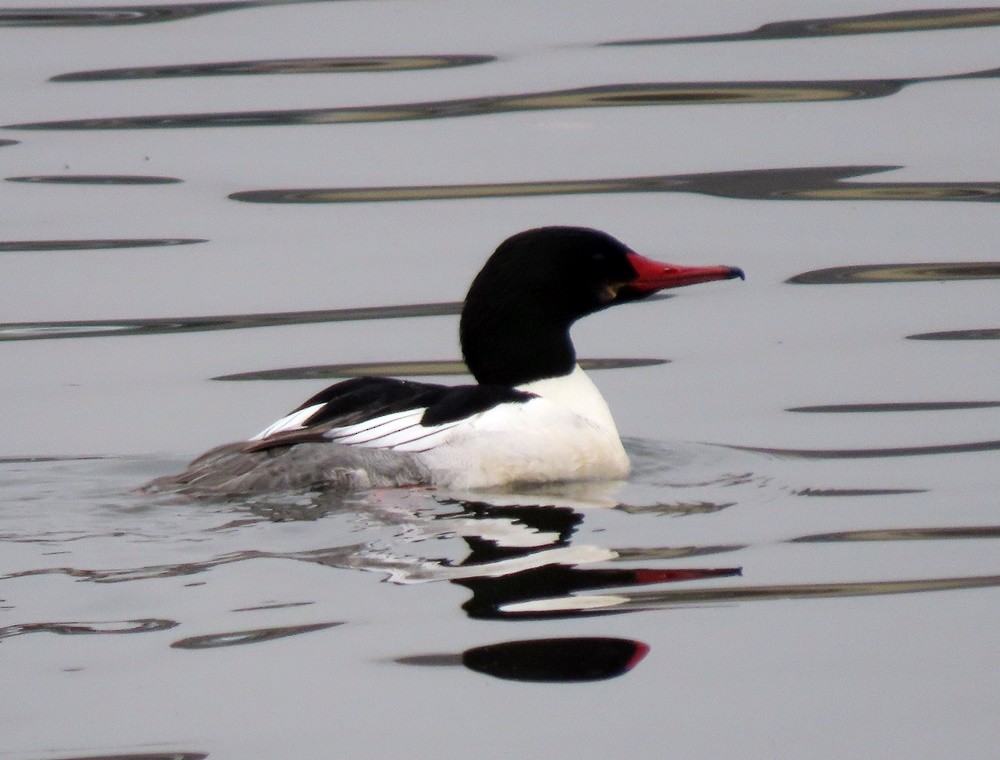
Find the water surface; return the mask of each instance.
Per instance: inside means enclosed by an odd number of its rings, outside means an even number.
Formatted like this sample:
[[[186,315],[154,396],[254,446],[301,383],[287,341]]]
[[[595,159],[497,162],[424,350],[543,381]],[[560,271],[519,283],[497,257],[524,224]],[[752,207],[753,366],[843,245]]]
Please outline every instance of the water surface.
[[[1,80],[0,183],[6,221],[0,248],[0,348],[4,428],[0,443],[0,655],[7,684],[0,699],[0,754],[20,759],[323,757],[509,757],[992,758],[996,755],[998,555],[998,224],[997,11],[989,7],[859,3],[837,16],[828,3],[602,3],[496,4],[249,0],[242,2],[9,6],[0,10]],[[579,353],[613,409],[635,469],[627,482],[483,493],[395,490],[356,494],[296,493],[236,500],[140,495],[133,490],[215,444],[250,436],[337,378],[369,373],[468,382],[455,340],[462,295],[483,260],[506,235],[546,223],[604,228],[652,258],[742,266],[749,281],[714,283],[589,318],[573,330]]]

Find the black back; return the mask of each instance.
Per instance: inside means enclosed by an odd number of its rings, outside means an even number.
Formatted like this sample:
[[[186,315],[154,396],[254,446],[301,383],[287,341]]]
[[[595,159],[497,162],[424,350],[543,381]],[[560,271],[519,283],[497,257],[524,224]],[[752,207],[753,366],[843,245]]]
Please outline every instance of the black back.
[[[419,424],[426,427],[459,420],[507,402],[526,402],[535,396],[505,386],[487,385],[448,386],[381,377],[360,377],[343,381],[328,387],[301,404],[294,412],[319,404],[324,405],[305,422],[307,430],[328,424],[340,427],[368,421],[390,414],[416,409],[425,408]]]
[[[430,406],[444,398],[453,389],[442,385],[380,377],[360,377],[343,381],[327,388],[310,398],[293,411],[298,411],[319,404],[325,405],[307,420],[310,427],[334,422],[339,426],[346,426],[385,415]]]

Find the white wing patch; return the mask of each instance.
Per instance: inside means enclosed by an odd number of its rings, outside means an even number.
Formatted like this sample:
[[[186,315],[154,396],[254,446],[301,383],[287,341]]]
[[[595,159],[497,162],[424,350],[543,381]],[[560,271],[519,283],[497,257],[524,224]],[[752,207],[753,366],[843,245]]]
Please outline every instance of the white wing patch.
[[[358,423],[330,429],[324,433],[324,437],[341,444],[355,446],[392,449],[416,453],[429,450],[447,441],[449,431],[463,424],[467,424],[480,415],[432,426],[424,426],[420,423],[426,408],[417,408],[380,416]],[[257,441],[276,434],[307,429],[306,422],[322,408],[324,404],[316,404],[288,415],[269,426],[249,440]]]
[[[331,440],[348,445],[382,448],[414,452],[423,451],[438,445],[447,438],[440,435],[469,420],[460,420],[433,426],[424,426],[419,424],[426,409],[418,408],[375,418],[358,424],[332,429],[326,434]]]
[[[424,412],[424,408],[417,408],[380,416],[356,424],[333,428],[325,436],[344,444],[362,444],[371,442],[418,424]]]
[[[262,431],[248,440],[254,441],[261,440],[277,433],[303,429],[305,427],[303,423],[320,409],[325,404],[319,403],[292,413],[278,420],[270,425]]]

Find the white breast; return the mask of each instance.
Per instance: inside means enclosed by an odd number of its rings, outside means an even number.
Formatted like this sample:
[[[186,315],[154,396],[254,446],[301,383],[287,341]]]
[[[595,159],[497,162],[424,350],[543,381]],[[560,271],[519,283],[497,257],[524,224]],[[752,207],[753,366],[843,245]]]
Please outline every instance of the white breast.
[[[433,472],[435,483],[455,488],[479,488],[515,483],[621,479],[628,475],[630,466],[609,409],[601,394],[578,366],[571,375],[529,383],[518,388],[540,396],[527,402],[501,404],[448,431],[447,440],[419,455]]]
[[[576,365],[571,373],[566,376],[541,380],[519,386],[518,389],[550,400],[591,421],[598,426],[606,430],[617,439],[618,433],[611,411],[600,392],[580,366]]]

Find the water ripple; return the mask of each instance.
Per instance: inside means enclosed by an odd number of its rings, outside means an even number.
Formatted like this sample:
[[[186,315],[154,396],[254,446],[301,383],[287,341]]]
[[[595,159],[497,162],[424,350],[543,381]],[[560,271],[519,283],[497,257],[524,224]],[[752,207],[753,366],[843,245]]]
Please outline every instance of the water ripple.
[[[204,239],[172,238],[164,239],[107,239],[61,240],[9,241],[0,241],[0,253],[9,252],[30,252],[117,249],[147,247],[172,246],[187,245],[208,242]]]
[[[192,316],[181,317],[0,323],[0,341],[149,335],[287,326],[347,321],[359,321],[460,315],[464,302],[456,301],[290,312]],[[661,359],[593,359],[595,368],[603,362],[621,362],[623,366],[643,366],[669,361]],[[671,295],[656,295],[645,299],[643,304],[668,299]],[[243,379],[234,376],[217,379]],[[276,370],[276,372],[292,372],[296,370]]]
[[[232,381],[288,380],[342,378],[368,376],[435,376],[468,374],[468,369],[464,362],[445,360],[425,360],[421,361],[352,363],[329,365],[322,365],[247,372],[214,377],[213,380]],[[633,358],[596,358],[592,359],[580,359],[578,363],[584,370],[598,370],[642,367],[666,364],[670,360]]]
[[[52,82],[80,82],[241,75],[302,74],[325,73],[393,72],[449,68],[484,64],[495,61],[496,57],[484,55],[443,55],[333,57],[254,60],[123,68],[73,72],[50,77]]]
[[[280,638],[332,628],[345,624],[340,621],[277,627],[262,628],[244,631],[210,634],[188,637],[170,643],[171,648],[184,649],[204,649],[264,642]]]
[[[25,176],[6,177],[6,181],[13,182],[41,184],[99,185],[154,185],[180,183],[181,179],[169,177],[130,175],[31,175]]]
[[[206,753],[180,751],[175,752],[132,753],[91,755],[68,757],[57,757],[52,760],[204,760],[210,756]]]
[[[343,107],[106,117],[34,122],[6,125],[10,129],[50,130],[105,130],[348,124],[390,122],[585,108],[718,104],[782,103],[851,100],[884,97],[898,93],[903,87],[918,83],[998,78],[1000,68],[962,74],[911,78],[802,81],[798,80],[762,81],[629,83],[561,90],[384,105]]]
[[[977,409],[1000,407],[1000,401],[943,401],[933,402],[889,402],[822,405],[794,407],[786,409],[786,411],[804,413],[865,413],[932,411],[947,411]]]
[[[234,192],[228,198],[243,202],[268,203],[358,203],[496,198],[621,193],[682,192],[728,198],[760,200],[854,200],[965,201],[1000,202],[1000,182],[846,182],[845,179],[903,168],[889,165],[804,167],[744,170],[690,174],[528,182],[409,186],[386,186],[331,188],[265,189]]]
[[[154,5],[75,7],[51,8],[10,8],[0,9],[0,27],[58,27],[113,26],[175,21],[193,18],[218,12],[311,2],[333,2],[338,0],[231,0],[220,2],[192,3],[181,3]]]
[[[994,279],[1000,278],[1000,262],[988,261],[986,262],[958,262],[891,264],[846,266],[809,271],[789,278],[785,282],[797,284],[840,284],[926,281],[933,282],[957,280]]]
[[[905,495],[927,493],[929,489],[895,488],[814,488],[810,487],[793,492],[799,496],[822,497],[852,497],[875,496]]]
[[[613,46],[639,46],[695,43],[795,39],[868,34],[977,28],[1000,25],[1000,9],[986,7],[974,7],[900,11],[865,15],[781,21],[765,24],[753,30],[742,32],[680,37],[645,38],[604,43]]]
[[[919,446],[861,449],[793,449],[726,445],[727,448],[786,457],[809,459],[865,459],[979,452],[994,451],[1000,450],[1000,440],[983,441],[966,443]]]
[[[647,591],[624,591],[611,595],[574,597],[562,600],[564,610],[593,611],[634,611],[660,609],[681,605],[734,602],[859,597],[995,587],[1000,586],[1000,575],[989,575],[911,580],[855,582],[849,583],[818,583]],[[502,610],[510,615],[530,615],[555,609],[544,602],[511,603]]]
[[[952,527],[890,528],[881,529],[844,531],[810,535],[792,539],[790,543],[845,542],[937,540],[1000,538],[1000,526],[956,526]]]
[[[96,634],[100,635],[141,633],[161,631],[175,627],[180,624],[172,620],[150,618],[121,621],[87,622],[55,622],[20,624],[0,628],[0,639],[32,633],[53,633],[63,635],[83,635]]]
[[[983,328],[981,329],[974,329],[931,332],[911,335],[906,337],[911,340],[996,340],[1000,339],[1000,328]]]
[[[461,314],[462,302],[440,302],[394,306],[368,307],[292,312],[238,314],[164,318],[0,323],[0,341],[139,335],[210,331],[378,319],[388,319]]]

